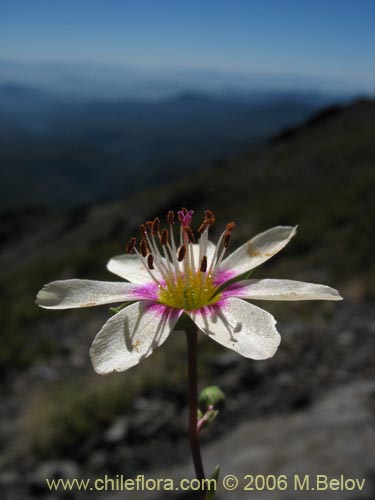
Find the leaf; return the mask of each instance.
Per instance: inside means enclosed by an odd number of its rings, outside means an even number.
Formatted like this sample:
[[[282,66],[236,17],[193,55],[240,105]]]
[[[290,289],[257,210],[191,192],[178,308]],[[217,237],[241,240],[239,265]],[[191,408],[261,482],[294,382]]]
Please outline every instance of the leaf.
[[[113,315],[118,313],[118,312],[124,308],[128,305],[129,305],[129,302],[125,302],[127,303],[124,303],[117,307],[110,307],[110,311]]]
[[[220,471],[220,465],[217,465],[214,470],[212,474],[210,479],[215,480],[217,486],[217,483]],[[216,489],[212,489],[214,490],[211,490],[206,493],[205,500],[210,500],[214,499],[216,493]]]

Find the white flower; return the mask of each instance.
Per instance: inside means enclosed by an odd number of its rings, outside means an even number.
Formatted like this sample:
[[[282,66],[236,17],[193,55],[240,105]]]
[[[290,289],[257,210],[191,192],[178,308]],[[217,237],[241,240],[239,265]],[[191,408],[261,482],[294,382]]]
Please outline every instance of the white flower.
[[[128,253],[110,259],[107,266],[110,271],[129,282],[105,282],[75,279],[51,282],[38,293],[37,304],[44,308],[59,309],[89,307],[103,304],[133,302],[118,312],[106,322],[97,335],[89,352],[95,371],[101,374],[124,371],[137,364],[165,342],[183,313],[187,314],[201,331],[219,343],[246,357],[257,360],[269,358],[275,354],[280,342],[280,335],[275,327],[276,321],[271,314],[246,300],[341,300],[338,290],[322,285],[288,280],[266,279],[241,279],[242,275],[260,265],[281,250],[297,232],[295,227],[277,226],[256,236],[228,256],[224,258],[234,224],[230,223],[220,237],[216,246],[208,240],[208,232],[215,219],[211,211],[205,211],[205,218],[198,231],[200,235],[199,244],[195,244],[195,237],[190,225],[193,212],[184,209],[178,212],[179,228],[178,246],[173,233],[174,213],[170,211],[167,218],[169,229],[160,229],[159,218],[140,226],[141,240],[137,250],[135,237],[131,239],[127,248]]]

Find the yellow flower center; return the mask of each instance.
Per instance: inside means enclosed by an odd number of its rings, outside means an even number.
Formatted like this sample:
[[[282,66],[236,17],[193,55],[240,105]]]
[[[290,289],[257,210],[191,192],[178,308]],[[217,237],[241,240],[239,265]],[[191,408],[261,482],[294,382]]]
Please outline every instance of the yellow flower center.
[[[195,272],[190,270],[187,276],[182,275],[173,280],[168,280],[159,292],[159,300],[161,303],[177,309],[193,310],[216,303],[220,298],[220,294],[217,293],[218,287],[214,285],[212,275],[203,273],[199,271]]]
[[[209,240],[208,236],[209,228],[215,223],[215,217],[212,211],[206,209],[204,220],[198,229],[199,243],[196,243],[196,235],[190,226],[194,211],[183,208],[177,212],[179,225],[179,230],[175,231],[175,212],[169,211],[167,215],[168,228],[161,228],[159,217],[140,225],[141,240],[138,247],[136,237],[131,238],[126,249],[127,253],[136,253],[150,277],[158,287],[158,299],[160,303],[170,307],[189,311],[199,309],[214,304],[219,301],[221,297],[220,288],[215,281],[231,237],[231,233],[235,225],[231,221],[219,238],[216,248]],[[175,237],[175,232],[180,235]]]

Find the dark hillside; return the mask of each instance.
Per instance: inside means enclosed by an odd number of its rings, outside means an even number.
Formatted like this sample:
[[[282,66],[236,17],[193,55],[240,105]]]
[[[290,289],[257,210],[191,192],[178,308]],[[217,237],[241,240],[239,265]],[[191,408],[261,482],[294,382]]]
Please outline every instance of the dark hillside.
[[[258,232],[278,224],[299,225],[298,234],[284,251],[256,270],[253,277],[280,277],[328,284],[339,289],[345,300],[339,303],[261,303],[277,317],[284,340],[275,358],[255,364],[227,353],[203,338],[200,353],[202,383],[219,383],[228,394],[230,403],[206,441],[214,437],[217,444],[238,425],[252,425],[257,418],[266,425],[270,416],[286,444],[291,438],[281,433],[292,421],[289,415],[306,418],[306,429],[315,429],[310,442],[302,433],[297,443],[305,443],[305,456],[295,455],[294,461],[305,460],[306,473],[314,459],[310,453],[322,431],[327,435],[322,449],[328,461],[324,473],[351,470],[358,463],[358,477],[368,473],[368,458],[362,463],[355,453],[370,457],[369,420],[346,417],[359,406],[358,397],[368,398],[372,368],[370,357],[373,347],[373,222],[375,179],[375,101],[362,101],[320,114],[299,128],[280,134],[263,148],[223,160],[193,173],[180,181],[149,190],[115,203],[99,204],[56,213],[40,208],[3,212],[0,222],[1,239],[0,260],[1,335],[0,368],[4,391],[0,413],[0,436],[5,452],[0,465],[0,492],[9,490],[9,484],[22,484],[23,499],[38,498],[45,466],[54,471],[53,459],[65,458],[83,478],[104,472],[134,475],[160,467],[172,467],[186,458],[185,421],[185,347],[182,337],[172,335],[161,349],[141,365],[121,376],[98,377],[90,366],[88,350],[93,337],[110,314],[107,307],[62,312],[37,309],[34,296],[45,282],[73,277],[116,281],[104,268],[109,257],[122,252],[130,236],[136,232],[139,223],[185,205],[196,211],[198,224],[202,211],[208,207],[216,213],[217,221],[213,242],[228,221],[236,221],[231,249]],[[327,434],[328,424],[315,416],[314,407],[328,394],[335,424],[340,419],[342,404],[346,408],[345,430]],[[289,446],[281,446],[284,456],[280,463],[289,464]],[[236,454],[226,449],[223,461]],[[114,421],[120,434],[109,432]],[[368,399],[363,399],[363,408],[368,408]],[[9,478],[8,470],[17,471]]]

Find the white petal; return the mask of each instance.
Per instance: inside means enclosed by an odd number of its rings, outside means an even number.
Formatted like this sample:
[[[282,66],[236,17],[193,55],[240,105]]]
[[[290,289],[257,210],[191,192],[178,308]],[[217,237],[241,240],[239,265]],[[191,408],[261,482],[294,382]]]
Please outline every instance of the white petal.
[[[241,246],[225,259],[220,266],[220,270],[233,271],[235,275],[240,275],[258,266],[270,258],[282,249],[296,233],[296,227],[282,226],[277,226],[257,235],[248,242]]]
[[[258,360],[271,357],[275,354],[280,342],[280,336],[275,327],[276,321],[271,314],[258,307],[237,298],[230,298],[224,300],[222,304],[218,303],[200,310],[190,312],[189,315],[201,330],[210,337],[222,345],[233,350],[246,357]]]
[[[108,374],[114,372],[122,372],[135,365],[148,356],[165,341],[173,329],[182,311],[164,306],[148,301],[134,303],[123,309],[107,321],[97,335],[90,349],[90,356],[95,371],[100,374]]]
[[[107,269],[111,272],[131,282],[138,283],[149,283],[152,279],[148,271],[146,270],[138,256],[134,254],[125,254],[117,256],[110,259],[107,265]],[[151,272],[158,280],[162,279],[160,273],[156,268]],[[161,259],[164,263],[164,258]]]
[[[246,299],[273,300],[295,301],[300,300],[343,300],[338,291],[328,286],[317,284],[301,282],[292,280],[265,279],[255,280],[244,281],[227,288],[222,295],[227,296],[240,297]]]
[[[207,243],[206,254],[208,265],[209,266],[210,264],[216,248],[215,244],[208,240]],[[199,258],[200,251],[199,250],[200,245],[198,244],[194,244],[192,245],[193,251],[195,264],[198,269],[200,265]]]
[[[88,280],[72,279],[71,280],[55,281],[44,286],[37,295],[36,303],[42,307],[52,309],[61,309],[91,307],[96,305],[137,300],[141,297],[137,293],[137,285],[121,282],[105,282]]]

